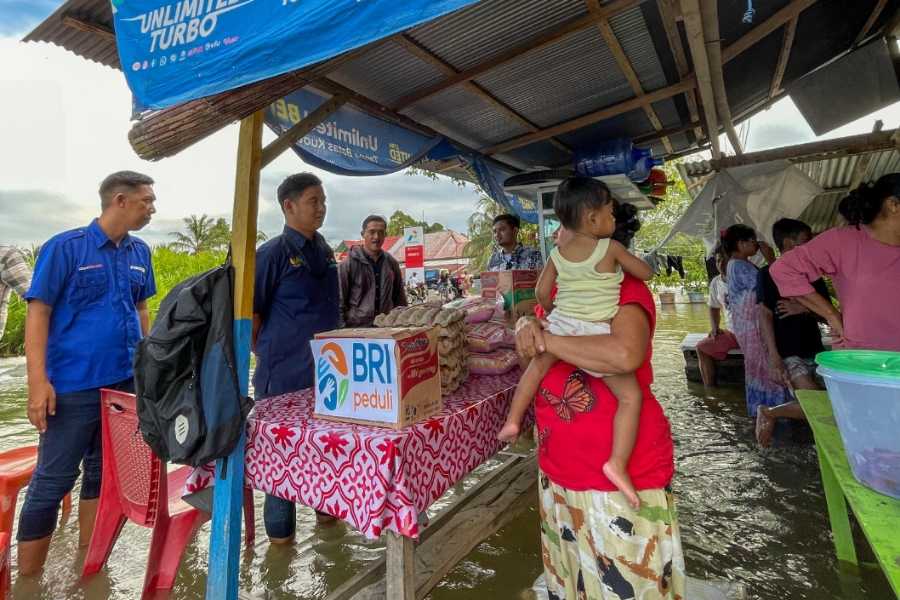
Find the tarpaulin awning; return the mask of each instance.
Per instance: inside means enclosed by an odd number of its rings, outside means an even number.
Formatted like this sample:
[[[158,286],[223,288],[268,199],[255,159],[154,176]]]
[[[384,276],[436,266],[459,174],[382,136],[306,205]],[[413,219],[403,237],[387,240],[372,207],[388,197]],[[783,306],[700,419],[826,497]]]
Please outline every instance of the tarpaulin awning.
[[[719,239],[719,231],[733,224],[742,223],[754,228],[759,238],[774,244],[771,233],[772,225],[781,218],[796,218],[800,216],[812,200],[822,192],[822,188],[799,168],[786,161],[775,161],[726,169],[712,177],[684,214],[658,246],[663,247],[678,233],[701,238],[708,252],[712,251]]]

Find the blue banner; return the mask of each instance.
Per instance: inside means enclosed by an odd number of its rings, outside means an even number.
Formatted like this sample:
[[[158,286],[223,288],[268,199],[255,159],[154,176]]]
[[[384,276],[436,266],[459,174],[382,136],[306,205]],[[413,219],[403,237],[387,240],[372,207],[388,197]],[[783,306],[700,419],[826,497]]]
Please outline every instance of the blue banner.
[[[304,162],[336,174],[360,176],[389,174],[403,169],[418,161],[443,140],[442,136],[430,138],[390,122],[369,115],[349,105],[345,104],[292,146],[294,150]],[[285,132],[327,100],[327,96],[318,93],[307,88],[297,91],[269,106],[266,115],[266,124],[278,135]]]
[[[157,109],[222,92],[308,66],[436,18],[478,1],[469,0],[111,0],[120,61],[128,83],[140,106]]]
[[[483,191],[507,210],[518,215],[524,222],[538,223],[538,215],[535,203],[526,198],[504,192],[502,182],[512,174],[482,156],[467,150],[460,150],[442,136],[428,137],[391,122],[367,114],[346,103],[292,146],[293,150],[305,163],[336,174],[354,176],[384,175],[404,169],[423,160],[436,161],[459,157],[463,160],[472,181],[478,184]],[[326,101],[329,96],[305,87],[268,106],[265,124],[278,135],[283,134]]]

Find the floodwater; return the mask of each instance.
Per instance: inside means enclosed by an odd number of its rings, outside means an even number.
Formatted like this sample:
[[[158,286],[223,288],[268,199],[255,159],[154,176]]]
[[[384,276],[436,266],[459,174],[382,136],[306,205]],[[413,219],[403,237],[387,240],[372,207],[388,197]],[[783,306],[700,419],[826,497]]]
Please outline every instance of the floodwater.
[[[706,330],[706,311],[702,305],[680,305],[661,309],[654,346],[655,390],[670,419],[676,443],[677,472],[674,484],[689,574],[698,577],[744,581],[755,600],[889,599],[894,597],[881,572],[865,568],[861,574],[839,574],[833,551],[814,448],[795,445],[763,451],[755,447],[740,388],[722,389],[709,394],[685,381],[679,343],[686,333]],[[256,494],[256,546],[242,553],[240,583],[242,597],[257,599],[319,599],[383,554],[382,548],[341,525],[317,528],[311,509],[298,510],[297,544],[290,547],[268,546],[262,522],[262,494]],[[13,580],[13,598],[131,599],[139,597],[151,532],[129,523],[125,527],[106,569],[83,585],[78,579],[83,555],[77,547],[77,519],[71,517],[56,530],[46,571],[40,581]],[[536,509],[531,509],[475,549],[432,593],[433,600],[523,599],[541,570]],[[0,359],[0,450],[36,443],[36,435],[25,414],[24,359]],[[206,524],[186,552],[171,599],[203,599],[210,524]],[[482,465],[463,485],[469,487],[477,477],[499,465],[499,460]],[[863,540],[858,545],[861,560],[873,560]],[[435,511],[452,500],[445,497]]]

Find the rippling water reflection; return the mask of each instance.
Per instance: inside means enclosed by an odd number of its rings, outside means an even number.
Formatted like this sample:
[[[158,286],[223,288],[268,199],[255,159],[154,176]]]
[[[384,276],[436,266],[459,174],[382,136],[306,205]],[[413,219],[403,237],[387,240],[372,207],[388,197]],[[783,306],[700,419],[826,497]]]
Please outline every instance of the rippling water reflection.
[[[681,305],[662,309],[654,345],[655,390],[670,419],[676,443],[677,467],[675,486],[688,568],[694,576],[740,580],[750,587],[753,598],[764,600],[888,599],[894,597],[881,573],[867,571],[860,577],[838,576],[814,450],[806,445],[762,451],[755,447],[741,389],[723,389],[711,394],[685,382],[678,344],[686,332],[706,329],[706,310],[701,306]],[[262,524],[262,496],[257,494],[257,544],[241,558],[242,597],[257,599],[318,599],[382,554],[381,548],[342,526],[318,528],[311,510],[298,510],[297,545],[286,548],[267,545]],[[14,598],[132,599],[139,596],[149,542],[149,530],[127,524],[109,562],[109,568],[82,586],[78,580],[82,556],[78,551],[75,519],[69,519],[58,531],[42,581],[14,582]],[[508,599],[522,597],[541,571],[536,512],[534,508],[477,547],[431,595],[434,600]],[[36,442],[36,437],[25,415],[24,364],[22,359],[0,359],[0,450]],[[208,523],[188,550],[171,599],[203,599],[208,546]],[[499,461],[490,461],[473,476],[494,469]],[[861,560],[872,560],[863,543]],[[433,509],[437,510],[452,501],[447,497]]]

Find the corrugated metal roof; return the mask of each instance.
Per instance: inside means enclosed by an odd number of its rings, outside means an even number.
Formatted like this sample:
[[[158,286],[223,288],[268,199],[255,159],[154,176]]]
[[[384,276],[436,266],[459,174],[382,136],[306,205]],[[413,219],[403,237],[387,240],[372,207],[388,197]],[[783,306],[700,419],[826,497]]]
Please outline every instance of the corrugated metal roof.
[[[666,86],[667,82],[658,56],[653,41],[650,36],[641,8],[636,7],[610,19],[610,24],[629,61],[636,73],[644,91],[649,92]]]
[[[613,104],[632,97],[633,93],[596,28],[588,28],[566,37],[566,43],[556,44],[531,52],[476,79],[489,91],[519,112],[539,125],[548,126],[579,116],[596,108]]]
[[[851,182],[852,175],[859,161],[868,156],[868,164],[863,178],[863,182],[873,182],[886,173],[900,172],[900,153],[895,149],[891,149],[862,155],[846,156],[811,162],[803,163],[796,165],[825,189],[838,188],[847,188]]]
[[[119,59],[114,39],[102,37],[94,33],[80,30],[65,24],[63,18],[69,16],[113,31],[112,16],[109,0],[68,0],[26,37],[25,41],[53,43],[89,60],[115,68],[119,68]]]
[[[394,41],[379,46],[360,57],[345,64],[329,75],[331,79],[372,99],[387,106],[392,105],[410,89],[432,85],[443,79],[445,75],[437,67],[413,55]]]
[[[526,118],[543,128],[610,107],[635,96],[595,26],[588,26],[481,73],[475,81]],[[540,35],[587,14],[585,0],[485,0],[405,33],[456,70],[465,70],[484,63]],[[479,148],[507,141],[529,131],[492,103],[458,85],[405,108],[403,113],[460,143]],[[374,46],[330,75],[339,83],[386,107],[442,81],[447,75],[393,42]],[[652,38],[650,31],[660,31],[657,3],[647,0],[610,18],[611,25],[646,93],[677,83],[667,79],[662,65],[672,63],[667,41]],[[66,14],[111,30],[112,17],[109,0],[68,0],[25,39],[53,42],[85,57],[111,66],[119,66],[113,39],[102,33],[82,31],[64,23]],[[804,57],[804,64],[820,64],[847,50],[844,37],[813,36],[806,21],[815,18],[820,29],[827,30],[843,19],[865,19],[878,0],[863,0],[855,3],[822,3],[802,13],[791,57]],[[776,30],[725,68],[733,114],[767,96],[775,61],[770,55],[779,51],[781,35]],[[640,108],[556,137],[571,146],[594,142],[601,136],[634,138],[653,133],[653,128]],[[532,168],[566,156],[544,139],[506,153]],[[720,26],[731,42],[760,24],[732,26],[744,14],[740,2],[719,2]],[[679,114],[672,98],[654,104],[664,128],[686,125],[687,113]],[[200,110],[196,120],[206,119],[210,128],[226,126],[230,113]],[[686,135],[670,136],[676,153],[685,149],[690,141]],[[786,7],[790,0],[771,0],[760,14]]]
[[[481,147],[528,132],[521,124],[500,113],[497,108],[483,98],[471,92],[464,87],[458,86],[446,90],[411,107],[404,112],[418,121],[430,118],[433,128],[446,132],[452,131],[468,140],[476,147]]]
[[[889,173],[900,172],[900,152],[896,149],[889,149],[875,152],[830,158],[820,160],[794,163],[825,191],[814,199],[799,218],[811,226],[816,233],[839,224],[841,220],[837,207],[841,199],[847,195],[855,169],[859,161],[865,158],[869,161],[861,182],[873,182],[882,176]],[[679,169],[686,184],[694,197],[701,191],[704,181],[712,176],[710,162],[704,161],[683,162]]]
[[[412,37],[459,70],[463,70],[486,61],[531,37],[555,26],[571,18],[585,14],[587,10],[583,0],[485,0],[477,4],[416,28],[410,32]]]

